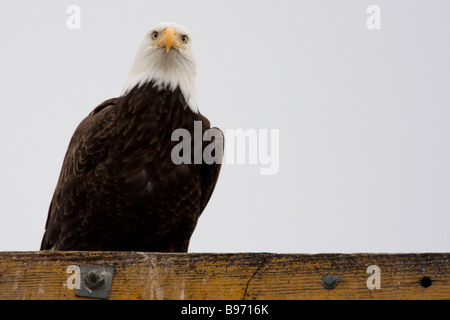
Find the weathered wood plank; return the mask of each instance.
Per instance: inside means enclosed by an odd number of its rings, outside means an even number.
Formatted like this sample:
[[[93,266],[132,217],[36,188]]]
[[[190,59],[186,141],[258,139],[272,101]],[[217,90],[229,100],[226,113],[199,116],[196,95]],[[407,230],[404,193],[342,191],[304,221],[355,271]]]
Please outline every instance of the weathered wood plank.
[[[82,299],[75,296],[75,290],[67,288],[67,279],[72,275],[66,271],[70,265],[98,265],[115,267],[115,271],[109,299],[219,299],[223,300],[258,299],[450,299],[450,253],[408,254],[320,254],[316,255],[253,253],[231,254],[171,254],[124,252],[2,252],[0,256],[0,299]],[[376,275],[366,272],[371,265],[378,266],[380,273],[380,289],[368,289],[368,282],[375,285]],[[339,281],[334,289],[325,289],[321,281],[326,274],[337,276]],[[424,276],[432,280],[430,287],[425,287],[420,283]]]

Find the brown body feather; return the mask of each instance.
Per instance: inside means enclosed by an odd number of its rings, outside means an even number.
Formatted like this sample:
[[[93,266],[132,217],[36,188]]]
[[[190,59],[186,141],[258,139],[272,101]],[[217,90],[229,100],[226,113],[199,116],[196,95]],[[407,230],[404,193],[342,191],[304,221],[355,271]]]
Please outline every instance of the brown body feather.
[[[198,219],[213,192],[220,170],[220,164],[174,164],[171,159],[172,148],[180,142],[171,141],[172,132],[179,128],[187,129],[193,138],[194,121],[202,121],[202,132],[210,128],[210,123],[205,117],[190,110],[180,90],[157,90],[151,82],[133,89],[127,95],[105,101],[80,123],[70,142],[49,210],[45,232],[40,250],[78,250],[83,251],[98,250],[123,251],[186,252]],[[223,151],[223,134],[220,139],[215,138],[216,150]],[[195,151],[192,142],[192,156]]]

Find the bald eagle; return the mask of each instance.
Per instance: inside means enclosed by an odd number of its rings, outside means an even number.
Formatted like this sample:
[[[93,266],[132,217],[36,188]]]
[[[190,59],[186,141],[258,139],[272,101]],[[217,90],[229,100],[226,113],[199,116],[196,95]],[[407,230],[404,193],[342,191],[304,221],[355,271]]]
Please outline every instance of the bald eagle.
[[[194,135],[194,122],[200,122],[203,134],[210,128],[210,122],[198,110],[195,86],[196,64],[193,54],[191,36],[185,28],[177,24],[167,22],[153,27],[141,44],[122,93],[119,97],[107,100],[95,108],[79,125],[71,139],[49,209],[41,250],[187,252],[192,233],[214,190],[221,167],[220,162],[211,163],[186,161],[176,164],[171,157],[171,151],[178,142],[171,139],[174,130],[183,129]],[[223,133],[218,129],[219,134],[210,143],[215,145],[215,151],[223,154]],[[194,142],[191,147],[192,154],[200,152],[207,146],[202,139],[200,151]]]

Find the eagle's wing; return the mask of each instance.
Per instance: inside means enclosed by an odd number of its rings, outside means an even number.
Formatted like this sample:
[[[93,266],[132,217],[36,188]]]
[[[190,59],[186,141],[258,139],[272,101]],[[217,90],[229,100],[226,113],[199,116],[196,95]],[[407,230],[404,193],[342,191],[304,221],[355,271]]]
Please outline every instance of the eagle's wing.
[[[58,249],[60,242],[69,242],[71,238],[76,239],[76,233],[80,231],[71,227],[75,226],[70,222],[79,219],[74,213],[77,196],[83,197],[76,191],[82,191],[83,184],[89,184],[89,180],[84,179],[81,184],[80,176],[86,177],[87,172],[98,170],[97,164],[107,156],[110,143],[115,133],[114,125],[116,114],[115,105],[119,98],[114,98],[104,102],[94,109],[89,116],[84,119],[77,128],[71,139],[62,167],[60,175],[49,209],[46,225],[46,230],[41,245],[41,250],[47,250]],[[102,175],[107,175],[107,172],[102,172]],[[91,173],[92,177],[97,174]]]
[[[214,131],[214,137],[212,142],[206,141],[206,145],[210,145],[218,154],[214,157],[220,160],[212,164],[207,164],[203,163],[202,168],[202,193],[201,200],[200,213],[202,213],[208,203],[215,188],[218,179],[222,164],[224,149],[224,136],[222,131],[216,127],[209,129]],[[203,122],[206,123],[206,127],[209,128],[210,126],[209,120],[207,118],[200,114]],[[205,149],[205,141],[204,143],[203,150]]]

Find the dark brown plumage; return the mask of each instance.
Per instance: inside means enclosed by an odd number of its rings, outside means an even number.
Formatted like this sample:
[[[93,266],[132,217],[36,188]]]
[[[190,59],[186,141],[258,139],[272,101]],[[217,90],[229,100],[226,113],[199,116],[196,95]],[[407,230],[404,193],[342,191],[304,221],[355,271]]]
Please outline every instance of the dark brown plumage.
[[[80,123],[70,142],[49,210],[44,237],[41,246],[41,250],[80,250],[176,252],[186,252],[197,221],[211,197],[220,171],[220,164],[174,164],[171,159],[171,149],[180,142],[171,141],[172,132],[179,128],[186,128],[193,137],[194,121],[202,121],[203,132],[210,128],[210,122],[199,113],[194,113],[188,106],[179,88],[172,91],[168,89],[157,90],[151,82],[139,87],[135,86],[127,95],[105,101]],[[223,151],[223,134],[213,142],[219,146],[216,150]],[[192,158],[195,151],[192,141]]]

